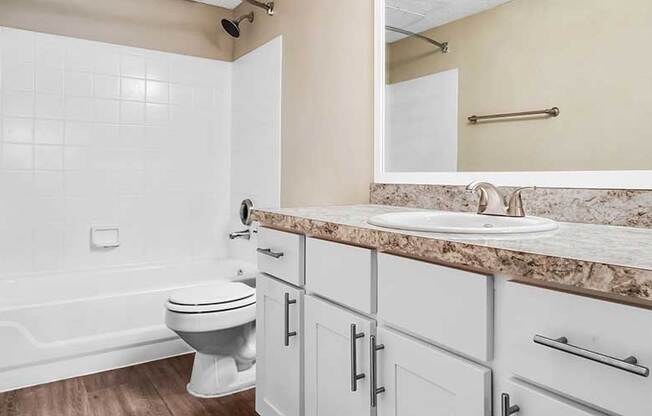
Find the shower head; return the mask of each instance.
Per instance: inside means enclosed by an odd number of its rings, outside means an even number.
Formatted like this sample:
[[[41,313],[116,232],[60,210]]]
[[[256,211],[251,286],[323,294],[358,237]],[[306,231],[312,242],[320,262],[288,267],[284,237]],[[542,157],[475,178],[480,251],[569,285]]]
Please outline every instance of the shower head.
[[[238,18],[233,20],[229,19],[222,19],[221,24],[225,31],[231,36],[235,38],[240,38],[240,31],[239,24],[244,20],[248,20],[251,24],[254,20],[254,11],[250,12],[250,13],[243,15]]]

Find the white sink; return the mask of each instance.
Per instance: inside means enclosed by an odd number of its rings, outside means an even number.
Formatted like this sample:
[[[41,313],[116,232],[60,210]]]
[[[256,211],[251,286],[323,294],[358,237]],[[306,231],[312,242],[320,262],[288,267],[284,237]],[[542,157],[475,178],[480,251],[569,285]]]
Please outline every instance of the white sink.
[[[372,225],[402,230],[462,234],[510,234],[533,233],[555,230],[558,226],[554,221],[544,218],[530,216],[524,217],[510,217],[482,215],[471,213],[464,213],[437,211],[415,211],[409,212],[388,213],[372,217],[367,221]]]

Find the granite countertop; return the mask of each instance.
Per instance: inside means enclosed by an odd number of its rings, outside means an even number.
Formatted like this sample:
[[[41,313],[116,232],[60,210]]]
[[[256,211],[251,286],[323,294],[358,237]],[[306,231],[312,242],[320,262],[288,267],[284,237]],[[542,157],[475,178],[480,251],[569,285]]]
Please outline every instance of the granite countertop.
[[[374,248],[380,251],[397,254],[556,288],[595,295],[652,307],[652,229],[560,222],[557,231],[529,235],[491,237],[417,232],[389,229],[368,224],[366,220],[375,215],[393,212],[419,211],[420,209],[382,205],[352,205],[342,206],[277,209],[259,209],[254,211],[254,219],[264,226],[301,233],[310,236]]]

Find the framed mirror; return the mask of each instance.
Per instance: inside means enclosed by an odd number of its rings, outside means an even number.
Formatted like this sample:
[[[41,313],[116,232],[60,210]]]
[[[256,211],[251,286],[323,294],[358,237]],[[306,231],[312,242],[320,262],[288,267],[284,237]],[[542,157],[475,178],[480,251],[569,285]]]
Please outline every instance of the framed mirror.
[[[611,1],[603,0],[376,0],[376,128],[375,181],[387,183],[428,183],[461,185],[476,179],[484,179],[503,185],[531,185],[559,187],[622,188],[652,188],[652,55],[645,52],[652,37],[652,3],[646,0]]]

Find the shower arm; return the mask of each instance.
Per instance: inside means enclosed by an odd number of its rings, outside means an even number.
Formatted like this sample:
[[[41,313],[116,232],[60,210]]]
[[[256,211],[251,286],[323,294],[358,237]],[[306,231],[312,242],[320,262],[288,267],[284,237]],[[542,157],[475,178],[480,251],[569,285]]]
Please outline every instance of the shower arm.
[[[243,0],[248,3],[261,8],[265,9],[268,15],[274,15],[274,2],[269,2],[265,3],[255,0]]]
[[[392,26],[385,26],[386,30],[418,38],[434,45],[441,49],[442,53],[448,53],[449,49],[448,42],[439,42],[423,35],[416,33],[403,29]],[[245,1],[251,1],[247,0]]]

